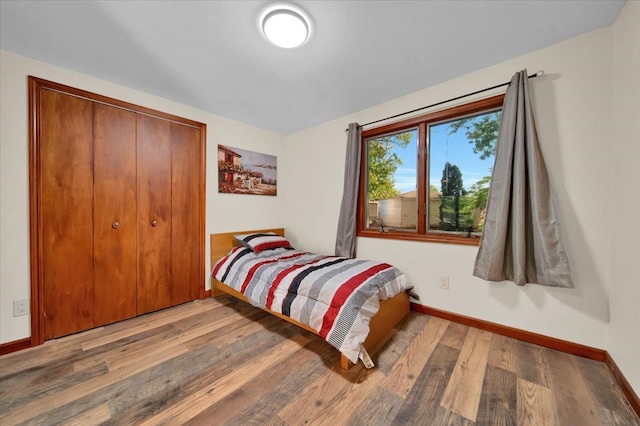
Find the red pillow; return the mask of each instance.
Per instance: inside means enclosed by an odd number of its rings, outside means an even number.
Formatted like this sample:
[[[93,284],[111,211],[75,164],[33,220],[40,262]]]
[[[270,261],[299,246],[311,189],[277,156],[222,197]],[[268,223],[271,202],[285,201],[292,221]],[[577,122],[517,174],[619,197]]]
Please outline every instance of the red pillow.
[[[293,248],[290,243],[286,238],[280,236],[272,232],[267,233],[259,233],[236,235],[233,237],[245,247],[249,248],[257,254],[263,251],[281,248]]]

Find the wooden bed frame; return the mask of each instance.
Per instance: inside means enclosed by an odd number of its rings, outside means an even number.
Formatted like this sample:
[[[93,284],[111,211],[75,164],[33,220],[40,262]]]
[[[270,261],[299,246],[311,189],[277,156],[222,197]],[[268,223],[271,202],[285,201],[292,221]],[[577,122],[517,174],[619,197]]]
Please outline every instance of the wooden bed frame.
[[[406,292],[402,292],[393,298],[381,301],[379,312],[370,320],[370,333],[363,344],[368,353],[373,353],[386,339],[399,322],[409,313],[410,308],[409,297]],[[284,228],[270,229],[241,231],[216,234],[211,234],[211,267],[219,259],[228,254],[232,247],[239,245],[233,235],[262,232],[274,232],[284,237]],[[212,298],[227,294],[249,303],[248,299],[239,292],[223,284],[212,277]],[[315,334],[319,334],[310,327],[282,314],[263,308],[266,311],[289,322]],[[345,356],[341,353],[341,366],[347,369],[352,365]]]

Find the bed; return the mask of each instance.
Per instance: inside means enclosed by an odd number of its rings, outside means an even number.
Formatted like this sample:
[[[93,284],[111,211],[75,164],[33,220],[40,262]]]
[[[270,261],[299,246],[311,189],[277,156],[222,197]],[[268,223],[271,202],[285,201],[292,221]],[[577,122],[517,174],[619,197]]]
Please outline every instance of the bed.
[[[211,236],[212,293],[212,297],[217,297],[228,294],[252,305],[257,306],[274,315],[322,337],[334,346],[339,347],[327,339],[317,321],[315,321],[315,327],[292,318],[286,315],[287,311],[262,302],[252,293],[244,293],[252,295],[252,301],[239,290],[245,290],[237,283],[230,283],[236,286],[237,290],[215,278],[217,272],[219,277],[226,282],[229,274],[228,268],[234,261],[232,256],[240,257],[246,255],[242,262],[248,263],[249,256],[255,256],[255,253],[244,253],[248,250],[234,236],[241,235],[273,233],[284,238],[284,228],[271,229],[253,230],[213,234]],[[367,367],[373,366],[368,355],[374,352],[384,343],[398,323],[408,314],[410,308],[409,297],[406,291],[401,291],[395,296],[379,301],[379,308],[376,313],[368,304],[364,314],[367,318],[374,312],[368,324],[369,331],[361,346],[361,353],[355,358],[352,350],[341,351],[341,366],[347,369],[361,358]],[[280,248],[261,252],[258,256],[266,255],[281,258],[290,258],[303,255],[298,255],[296,250]],[[252,279],[259,260],[261,265],[273,261],[262,259],[256,259],[252,272],[246,271],[243,279],[247,282]],[[330,256],[315,255],[311,253],[301,252],[311,256],[318,256],[319,262],[327,262],[337,258]],[[381,289],[382,297],[392,296],[386,290]],[[235,274],[242,274],[236,270]],[[266,307],[271,306],[273,310]],[[221,272],[226,270],[226,274]]]

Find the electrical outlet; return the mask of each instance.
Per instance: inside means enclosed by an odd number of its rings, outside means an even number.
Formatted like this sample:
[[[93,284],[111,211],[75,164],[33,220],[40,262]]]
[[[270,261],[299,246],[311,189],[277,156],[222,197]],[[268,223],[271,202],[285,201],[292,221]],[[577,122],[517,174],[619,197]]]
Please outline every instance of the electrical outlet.
[[[13,316],[16,317],[26,315],[30,314],[29,313],[29,301],[30,300],[27,299],[23,300],[18,300],[13,302]]]
[[[439,284],[440,288],[449,290],[449,276],[443,275],[441,277],[440,275]]]

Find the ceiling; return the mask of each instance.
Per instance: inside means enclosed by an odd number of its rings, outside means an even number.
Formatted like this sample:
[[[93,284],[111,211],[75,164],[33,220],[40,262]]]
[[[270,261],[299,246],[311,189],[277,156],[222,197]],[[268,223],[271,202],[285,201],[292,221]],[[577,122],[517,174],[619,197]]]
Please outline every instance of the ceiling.
[[[311,16],[313,35],[300,49],[280,49],[268,43],[258,30],[258,15],[271,1],[0,1],[0,45],[2,49],[156,95],[281,134],[289,134],[428,87],[613,23],[624,5],[624,0],[583,1],[505,0],[433,1],[293,1]]]

